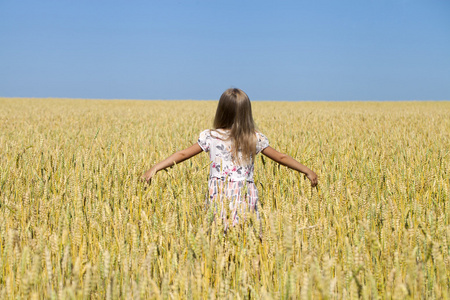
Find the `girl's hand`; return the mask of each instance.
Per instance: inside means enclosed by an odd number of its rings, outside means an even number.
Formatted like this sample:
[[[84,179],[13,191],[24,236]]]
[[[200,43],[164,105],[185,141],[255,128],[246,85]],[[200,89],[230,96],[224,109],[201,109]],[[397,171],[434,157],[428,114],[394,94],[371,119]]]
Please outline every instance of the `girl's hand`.
[[[310,181],[311,182],[311,186],[313,187],[317,186],[318,182],[318,178],[317,174],[312,171],[308,173],[307,172],[306,176]]]
[[[141,176],[141,180],[149,184],[151,183],[152,176],[153,177],[156,173],[156,171],[152,168],[148,170]]]

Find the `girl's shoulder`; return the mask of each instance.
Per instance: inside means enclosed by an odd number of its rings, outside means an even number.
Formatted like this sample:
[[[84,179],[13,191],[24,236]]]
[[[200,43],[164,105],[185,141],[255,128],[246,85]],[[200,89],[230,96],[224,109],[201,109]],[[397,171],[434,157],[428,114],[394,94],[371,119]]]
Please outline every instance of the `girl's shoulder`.
[[[255,132],[255,133],[258,141],[267,140],[269,139],[262,133],[258,131]]]
[[[218,143],[222,143],[229,142],[229,136],[227,131],[226,130],[218,129],[207,129],[203,131],[202,131],[199,136],[198,143],[202,149],[206,152],[208,152],[210,148]]]
[[[200,134],[197,142],[202,149],[206,152],[208,152],[210,148],[211,133],[209,129],[203,130]]]
[[[199,136],[206,136],[204,137],[209,136],[210,136],[210,131],[212,130],[208,129],[205,129],[207,130],[203,130],[200,134]]]
[[[200,133],[200,137],[209,138],[217,138],[222,139],[228,137],[229,133],[228,130],[220,129],[206,129]]]
[[[256,153],[258,153],[260,152],[269,146],[269,141],[267,137],[263,134],[262,133],[257,131],[256,134],[257,143],[256,144]]]

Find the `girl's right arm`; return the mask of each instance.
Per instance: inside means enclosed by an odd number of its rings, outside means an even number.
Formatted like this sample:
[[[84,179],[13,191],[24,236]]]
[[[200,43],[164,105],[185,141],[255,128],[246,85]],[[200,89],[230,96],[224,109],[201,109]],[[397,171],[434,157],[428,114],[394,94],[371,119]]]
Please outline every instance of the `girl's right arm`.
[[[143,181],[150,182],[152,177],[159,171],[173,166],[190,158],[198,154],[204,150],[196,142],[195,144],[183,150],[177,152],[160,162],[156,164],[144,173],[141,178]]]
[[[316,186],[318,182],[317,174],[311,170],[307,167],[303,165],[291,157],[285,154],[279,152],[269,146],[262,150],[263,154],[273,160],[280,164],[281,164],[306,175],[306,177],[310,180],[312,188]]]

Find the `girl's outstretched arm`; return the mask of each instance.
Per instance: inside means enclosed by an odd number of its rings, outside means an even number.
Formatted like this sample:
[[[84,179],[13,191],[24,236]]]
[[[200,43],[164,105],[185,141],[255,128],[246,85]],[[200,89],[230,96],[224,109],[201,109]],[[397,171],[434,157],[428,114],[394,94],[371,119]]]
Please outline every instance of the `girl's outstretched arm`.
[[[269,146],[262,150],[263,154],[273,160],[280,164],[281,164],[306,175],[306,177],[310,180],[312,188],[316,186],[318,182],[317,174],[311,170],[307,167],[303,165],[291,157],[285,154],[279,152]]]
[[[198,154],[204,150],[196,142],[195,144],[183,150],[177,152],[160,162],[156,164],[144,173],[141,178],[143,181],[150,182],[152,177],[159,171],[167,168],[184,161]]]

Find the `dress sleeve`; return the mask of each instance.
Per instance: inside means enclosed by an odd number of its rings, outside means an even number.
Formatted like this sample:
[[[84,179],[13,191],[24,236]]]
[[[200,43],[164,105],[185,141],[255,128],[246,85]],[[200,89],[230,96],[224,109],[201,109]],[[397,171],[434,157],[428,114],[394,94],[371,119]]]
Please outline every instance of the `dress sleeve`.
[[[261,152],[263,150],[269,146],[269,141],[267,137],[264,134],[257,132],[256,135],[257,138],[256,151],[257,154]]]
[[[204,130],[202,133],[201,131],[198,141],[199,146],[204,150],[202,151],[208,152],[210,149],[210,143],[211,139],[210,130]]]

